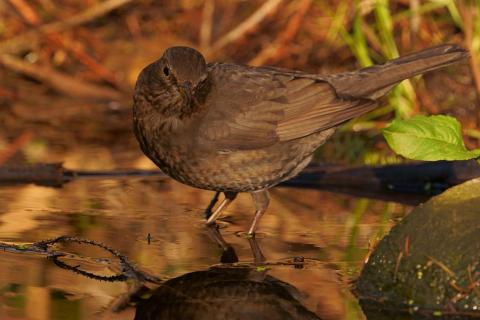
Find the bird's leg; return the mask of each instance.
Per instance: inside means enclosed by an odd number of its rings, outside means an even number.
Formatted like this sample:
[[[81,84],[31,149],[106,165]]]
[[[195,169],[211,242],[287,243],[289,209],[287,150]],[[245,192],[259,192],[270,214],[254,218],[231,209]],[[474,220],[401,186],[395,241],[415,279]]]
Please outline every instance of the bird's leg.
[[[254,236],[249,238],[248,239],[249,243],[253,256],[254,260],[254,264],[261,264],[265,263],[266,260]]]
[[[214,211],[212,211],[215,205],[218,201],[220,193],[219,191],[216,191],[215,194],[211,200],[209,204],[205,210],[204,211],[205,219],[209,219],[213,212]]]
[[[253,235],[261,218],[268,207],[269,203],[269,197],[267,189],[257,191],[253,192],[250,193],[254,202],[256,210],[255,212],[255,216],[252,223],[248,233],[249,235]]]
[[[214,224],[215,222],[220,216],[223,210],[236,198],[237,194],[238,193],[232,192],[224,192],[225,198],[207,220],[206,224],[209,225]]]

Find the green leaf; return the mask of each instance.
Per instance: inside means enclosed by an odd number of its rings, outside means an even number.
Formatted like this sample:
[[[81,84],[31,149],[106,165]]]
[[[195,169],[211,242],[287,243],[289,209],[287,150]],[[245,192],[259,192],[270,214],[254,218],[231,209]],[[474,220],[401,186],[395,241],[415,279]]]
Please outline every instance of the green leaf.
[[[396,153],[410,159],[427,161],[446,160],[466,160],[476,158],[480,156],[480,149],[472,150],[466,150],[462,136],[461,125],[455,118],[442,115],[435,116],[417,116],[407,120],[394,120],[391,125],[383,130],[383,134],[389,145]]]

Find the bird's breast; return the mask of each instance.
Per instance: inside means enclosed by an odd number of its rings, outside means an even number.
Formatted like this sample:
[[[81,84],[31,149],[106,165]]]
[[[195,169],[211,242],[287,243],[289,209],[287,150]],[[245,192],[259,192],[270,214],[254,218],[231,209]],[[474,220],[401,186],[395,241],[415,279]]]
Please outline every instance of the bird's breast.
[[[136,127],[137,137],[144,152],[164,173],[181,182],[202,189],[221,191],[241,192],[258,190],[273,186],[299,172],[308,163],[312,153],[329,135],[320,134],[304,138],[305,141],[293,141],[277,143],[267,147],[248,150],[225,150],[217,148],[215,144],[199,134],[194,125],[179,127],[172,123],[159,124],[154,128],[150,125],[137,122]]]

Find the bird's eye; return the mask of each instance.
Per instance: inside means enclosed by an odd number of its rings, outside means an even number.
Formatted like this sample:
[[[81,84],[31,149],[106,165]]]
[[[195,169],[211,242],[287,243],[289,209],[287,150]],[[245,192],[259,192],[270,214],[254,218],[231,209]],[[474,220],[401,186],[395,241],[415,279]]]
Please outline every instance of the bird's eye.
[[[169,76],[170,72],[170,71],[168,67],[164,67],[163,70],[163,74],[164,72],[165,76]]]

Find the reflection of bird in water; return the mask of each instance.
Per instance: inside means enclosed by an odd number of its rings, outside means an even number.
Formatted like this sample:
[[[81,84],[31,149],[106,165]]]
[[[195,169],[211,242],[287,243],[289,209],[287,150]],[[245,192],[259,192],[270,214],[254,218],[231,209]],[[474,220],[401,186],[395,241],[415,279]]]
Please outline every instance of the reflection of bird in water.
[[[214,267],[208,270],[192,272],[167,281],[154,291],[151,297],[138,303],[135,320],[146,319],[234,319],[320,319],[315,314],[303,306],[300,301],[300,294],[296,288],[289,284],[266,274],[267,270],[263,267]],[[222,262],[237,262],[238,258],[233,248],[223,238],[215,226],[207,229],[212,239],[223,249]],[[255,239],[251,237],[249,241],[254,259],[254,265],[261,265],[265,259]]]
[[[148,300],[142,301],[138,304],[135,319],[207,319],[211,320],[220,319],[319,319],[314,313],[306,309],[298,300],[299,293],[294,287],[286,283],[253,268],[213,268],[206,271],[197,271],[169,280],[159,287]]]

